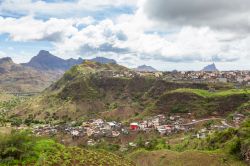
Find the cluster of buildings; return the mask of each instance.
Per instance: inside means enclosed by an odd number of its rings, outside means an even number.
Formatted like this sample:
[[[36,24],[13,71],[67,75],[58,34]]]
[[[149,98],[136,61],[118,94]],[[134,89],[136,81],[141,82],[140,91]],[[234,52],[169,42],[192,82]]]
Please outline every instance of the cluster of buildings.
[[[38,125],[34,126],[32,131],[34,131],[32,132],[39,136],[44,135],[53,135],[58,133],[59,126],[57,125],[54,126],[47,124],[43,125]]]
[[[167,118],[163,115],[158,115],[156,116],[150,117],[138,122],[132,122],[129,126],[125,126],[118,122],[114,121],[108,122],[102,119],[95,119],[85,122],[83,122],[81,126],[75,126],[71,124],[57,125],[39,125],[33,127],[33,132],[38,135],[53,135],[59,132],[71,135],[72,138],[87,137],[93,138],[110,137],[110,138],[119,136],[122,134],[128,135],[130,131],[145,131],[143,132],[158,131],[162,135],[170,134],[179,131],[188,131],[188,126],[182,126],[184,119],[179,116],[171,116]]]
[[[181,71],[163,72],[157,71],[153,72],[139,71],[122,71],[104,70],[97,73],[97,75],[101,77],[111,77],[115,78],[120,77],[130,78],[137,77],[143,77],[148,76],[157,78],[170,81],[184,81],[198,83],[233,83],[243,85],[249,85],[250,87],[250,71]]]
[[[43,125],[35,126],[32,131],[38,135],[51,135],[56,134],[59,132],[71,135],[72,137],[73,138],[86,137],[84,136],[96,138],[103,137],[117,137],[119,136],[121,132],[126,133],[126,130],[122,128],[122,124],[114,121],[110,122],[107,122],[101,119],[94,119],[96,120],[91,120],[87,122],[82,122],[84,123],[80,126],[73,127],[71,124],[59,125]]]
[[[214,118],[198,120],[192,120],[189,118],[184,118],[178,115],[174,116],[165,117],[164,115],[159,115],[142,120],[142,121],[130,123],[130,130],[133,131],[142,131],[147,132],[156,130],[160,135],[168,135],[173,134],[178,132],[182,132],[195,131],[195,130],[194,126],[199,123],[202,122],[206,122],[212,120],[220,120],[220,125],[212,125],[206,128],[204,128],[200,130],[195,134],[194,133],[194,137],[200,138],[204,138],[209,134],[215,131],[220,131],[230,127],[237,126],[239,126],[241,122],[245,119],[245,116],[241,114],[235,113],[233,116],[233,126],[230,125],[225,122],[227,121],[219,118]]]
[[[109,122],[102,119],[95,119],[84,122],[79,126],[74,126],[74,123],[70,124],[58,125],[41,125],[33,127],[33,132],[38,135],[54,135],[58,133],[58,132],[66,134],[71,135],[73,139],[84,137],[88,138],[90,140],[86,143],[89,145],[95,144],[93,140],[97,140],[104,137],[111,138],[119,137],[121,135],[128,135],[132,132],[142,131],[143,132],[149,133],[153,131],[157,131],[161,135],[168,135],[173,134],[178,132],[182,132],[195,131],[193,126],[197,123],[202,122],[209,121],[210,119],[205,119],[197,121],[195,120],[190,120],[190,118],[184,118],[178,115],[165,117],[165,115],[157,115],[155,116],[146,118],[137,122],[133,122],[129,124],[129,126],[122,125],[120,122],[112,121]],[[193,137],[201,138],[205,138],[209,134],[215,131],[223,130],[231,126],[226,123],[223,119],[217,118],[211,118],[212,121],[214,119],[222,120],[220,125],[212,125],[206,128],[203,128],[193,135]],[[233,116],[233,122],[236,127],[245,117],[244,115],[235,113]]]
[[[179,72],[178,71],[174,71],[172,72],[164,72],[163,77],[163,79],[166,79],[174,81],[189,81],[199,83],[208,83],[206,82],[213,83],[234,83],[239,84],[250,85],[250,71],[216,71],[212,72],[200,71],[186,71],[188,72],[183,71]]]
[[[121,123],[115,121],[109,122],[107,122],[102,119],[96,119],[87,122],[83,122],[82,126],[80,127],[84,128],[84,130],[87,136],[90,137],[96,137],[94,138],[103,137],[118,137],[122,131],[123,133],[124,131],[124,130]]]
[[[97,75],[101,77],[107,77],[118,78],[123,77],[127,78],[140,77],[149,77],[147,76],[152,77],[161,78],[163,76],[163,72],[151,72],[135,71],[132,70],[128,71],[118,71],[108,70],[104,70],[97,73]]]
[[[223,124],[221,125],[211,125],[211,126],[207,128],[203,128],[199,130],[196,134],[193,134],[193,138],[196,138],[201,139],[205,138],[209,135],[210,135],[216,131],[221,131],[226,129],[230,126]]]
[[[189,126],[183,126],[182,124],[184,123],[184,119],[179,116],[171,116],[168,118],[167,118],[163,115],[156,115],[158,116],[151,117],[139,122],[134,122],[130,124],[130,130],[133,131],[143,131],[148,132],[154,130],[156,130],[161,135],[166,135],[180,131],[187,131],[189,130]]]
[[[208,127],[200,129],[197,133],[192,136],[198,138],[200,139],[205,138],[209,135],[215,131],[221,131],[234,126],[232,126],[228,124],[227,124],[225,120],[223,120],[222,119],[221,124],[222,125],[214,124]],[[243,122],[246,117],[245,115],[237,113],[235,113],[234,115],[233,113],[232,119],[233,125],[237,127]]]
[[[132,78],[138,75],[134,72],[132,71],[118,71],[108,70],[104,70],[97,73],[97,75],[101,77],[107,77],[120,78],[118,77]]]
[[[162,72],[145,72],[135,71],[137,72],[131,71],[127,71],[115,72],[111,70],[106,70],[99,73],[99,75],[103,77],[115,77],[113,78],[119,77],[123,77],[132,78],[138,76],[149,76],[154,77],[165,80],[176,81],[185,81],[199,83],[232,83],[244,85],[250,85],[250,71],[213,71],[215,72],[209,71],[211,72],[203,71],[182,71]]]
[[[150,72],[136,71],[137,76],[145,77],[149,76],[150,77],[162,78],[163,76],[163,72],[155,71],[157,72]]]

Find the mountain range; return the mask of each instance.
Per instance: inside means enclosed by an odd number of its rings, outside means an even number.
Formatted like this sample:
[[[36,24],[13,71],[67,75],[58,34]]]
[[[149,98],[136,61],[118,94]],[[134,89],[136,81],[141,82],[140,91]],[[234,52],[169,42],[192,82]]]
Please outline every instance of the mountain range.
[[[49,51],[42,50],[27,63],[18,64],[14,63],[10,57],[7,57],[0,59],[0,90],[11,92],[30,92],[30,91],[34,92],[41,91],[46,88],[54,82],[56,81],[63,75],[65,71],[76,65],[82,64],[85,60],[81,58],[75,59],[71,58],[66,60],[53,55]],[[98,62],[104,64],[111,63],[115,64],[116,62],[115,60],[102,57],[98,57],[93,59],[90,59],[90,61]]]
[[[81,64],[85,60],[81,58],[75,59],[71,58],[66,60],[53,55],[49,52],[44,50],[41,50],[38,54],[38,55],[34,57],[27,63],[24,63],[21,65],[31,67],[36,69],[39,70],[47,71],[48,70],[57,70],[64,71],[69,70],[72,66]],[[110,63],[116,63],[116,61],[115,60],[102,57],[97,57],[93,59],[90,59],[90,61],[98,62],[103,64]]]
[[[11,58],[8,57],[0,59],[0,89],[4,91],[13,92],[22,92],[26,91],[33,92],[41,91],[52,83],[57,80],[61,77],[63,73],[61,72],[56,72],[50,71],[44,72],[31,67],[26,66],[19,64],[14,63]]]
[[[7,57],[0,59],[0,89],[8,91],[40,91],[47,87],[52,83],[58,80],[64,73],[66,71],[76,65],[82,64],[85,60],[81,58],[75,59],[72,58],[68,59],[63,59],[59,57],[55,56],[48,51],[42,50],[27,63],[18,64],[14,63],[10,57]],[[97,62],[101,64],[118,64],[114,59],[110,59],[102,57],[96,57],[87,61]],[[157,70],[151,66],[143,65],[133,69],[134,71],[145,72],[156,72]],[[214,63],[207,66],[202,69],[202,71],[218,71]]]

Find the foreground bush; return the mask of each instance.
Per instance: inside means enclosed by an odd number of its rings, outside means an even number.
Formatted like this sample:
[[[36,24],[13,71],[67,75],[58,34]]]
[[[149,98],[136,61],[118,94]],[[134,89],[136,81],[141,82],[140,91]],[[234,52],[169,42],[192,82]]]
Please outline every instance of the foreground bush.
[[[57,165],[72,166],[70,165],[89,166],[125,166],[129,166],[134,165],[127,160],[123,158],[113,154],[105,151],[87,150],[76,147],[66,147],[63,145],[55,142],[54,140],[34,137],[31,133],[27,132],[15,132],[10,135],[6,136],[0,136],[0,166],[21,165],[52,166]]]

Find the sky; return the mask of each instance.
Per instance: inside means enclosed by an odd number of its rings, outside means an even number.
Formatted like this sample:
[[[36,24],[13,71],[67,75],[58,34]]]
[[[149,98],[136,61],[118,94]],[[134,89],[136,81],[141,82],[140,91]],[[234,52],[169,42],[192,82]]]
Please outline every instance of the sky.
[[[0,57],[10,57],[17,63],[27,62],[41,50],[47,50],[55,55],[65,59],[72,58],[80,58],[87,59],[99,56],[115,59],[120,64],[132,68],[144,64],[149,65],[159,70],[201,70],[204,66],[214,62],[219,70],[250,70],[250,12],[249,8],[250,4],[250,0],[218,0],[214,1],[200,0],[91,0],[0,0]]]

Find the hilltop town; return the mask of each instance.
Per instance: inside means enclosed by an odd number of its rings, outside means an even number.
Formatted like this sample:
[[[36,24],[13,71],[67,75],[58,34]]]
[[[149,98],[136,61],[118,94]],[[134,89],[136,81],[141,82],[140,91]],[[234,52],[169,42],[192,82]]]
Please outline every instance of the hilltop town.
[[[121,77],[132,78],[137,76],[146,77],[153,77],[167,81],[178,82],[202,83],[231,83],[235,85],[242,86],[250,86],[250,71],[197,71],[175,71],[175,70],[170,72],[152,71],[141,71],[135,70],[115,72],[111,70],[106,70],[99,73],[98,73],[100,77]]]

